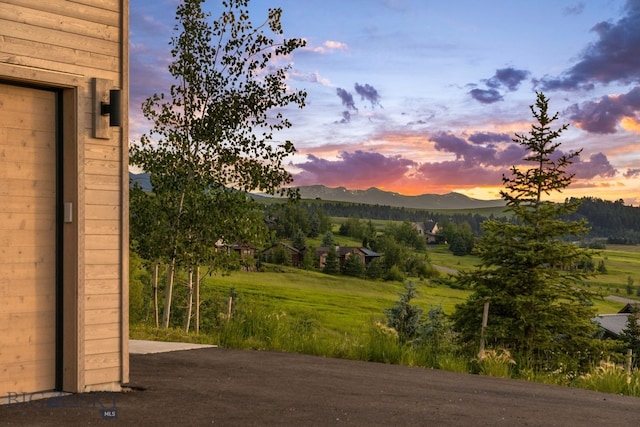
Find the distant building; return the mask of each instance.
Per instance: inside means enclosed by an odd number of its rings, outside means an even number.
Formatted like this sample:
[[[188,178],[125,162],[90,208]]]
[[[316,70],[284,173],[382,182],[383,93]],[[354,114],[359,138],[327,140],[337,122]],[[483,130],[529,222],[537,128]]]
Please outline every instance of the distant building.
[[[633,314],[636,310],[640,309],[640,302],[636,303],[628,303],[616,314],[607,314],[596,316],[593,320],[603,329],[603,338],[610,338],[615,339],[619,338],[622,332],[626,327],[628,321],[629,315]],[[635,313],[636,317],[638,317],[638,313]],[[640,319],[638,321],[640,324]]]
[[[420,235],[424,235],[426,238],[428,244],[439,243],[445,238],[439,234],[439,228],[437,223],[431,220],[424,222],[414,222],[413,225]]]
[[[301,267],[304,255],[304,250],[299,250],[295,248],[284,243],[279,243],[267,248],[262,251],[263,258],[268,262],[273,262],[277,261],[276,258],[282,254],[287,257],[288,264],[295,267]]]
[[[336,252],[339,258],[339,266],[342,267],[346,259],[352,256],[358,256],[361,260],[362,264],[366,266],[373,260],[381,257],[381,254],[363,247],[342,247],[336,246]],[[325,267],[328,253],[330,249],[329,247],[320,247],[316,249],[316,258],[318,261],[318,267],[321,269]]]

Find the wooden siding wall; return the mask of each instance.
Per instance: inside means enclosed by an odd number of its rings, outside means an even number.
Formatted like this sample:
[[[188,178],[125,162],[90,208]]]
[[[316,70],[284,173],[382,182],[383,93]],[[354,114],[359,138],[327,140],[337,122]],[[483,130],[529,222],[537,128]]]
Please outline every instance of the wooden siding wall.
[[[77,184],[76,195],[65,195],[66,200],[75,200],[74,223],[77,228],[77,255],[76,270],[77,284],[64,283],[65,287],[76,286],[77,302],[65,301],[66,310],[74,309],[77,325],[77,371],[75,380],[77,391],[97,390],[115,383],[128,382],[128,181],[127,166],[128,40],[128,0],[1,0],[0,5],[0,71],[0,79],[8,76],[3,70],[11,69],[10,78],[48,85],[37,76],[51,75],[55,86],[64,87],[68,81],[76,93],[74,106],[65,105],[64,114],[75,114],[76,159],[65,158],[65,164],[77,164],[77,173],[69,179]],[[121,128],[111,128],[111,139],[92,139],[92,78],[112,80],[114,88],[122,89],[124,123]],[[65,169],[65,180],[75,172]]]

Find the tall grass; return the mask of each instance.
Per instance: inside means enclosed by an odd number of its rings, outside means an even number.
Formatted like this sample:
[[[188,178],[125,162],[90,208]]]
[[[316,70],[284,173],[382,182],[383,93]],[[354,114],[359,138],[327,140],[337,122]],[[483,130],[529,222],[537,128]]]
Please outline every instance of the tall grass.
[[[640,370],[635,368],[629,372],[625,367],[610,361],[601,361],[599,365],[595,367],[588,373],[579,377],[576,382],[575,386],[582,388],[603,392],[627,395],[631,396],[640,397]]]
[[[507,349],[489,349],[484,351],[479,357],[477,361],[479,369],[479,373],[482,375],[493,376],[503,378],[511,378],[512,374],[512,369],[516,363]]]

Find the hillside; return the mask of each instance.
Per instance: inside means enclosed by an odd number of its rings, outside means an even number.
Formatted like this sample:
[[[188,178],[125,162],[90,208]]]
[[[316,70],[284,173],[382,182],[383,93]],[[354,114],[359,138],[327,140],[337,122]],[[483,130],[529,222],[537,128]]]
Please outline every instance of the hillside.
[[[137,184],[145,191],[151,191],[152,189],[150,179],[150,175],[146,173],[134,174],[136,173],[129,172],[130,186]]]
[[[384,191],[374,187],[364,190],[350,190],[343,187],[332,188],[321,185],[297,187],[303,199],[319,199],[323,200],[355,203],[408,208],[433,210],[450,209],[472,209],[504,206],[504,200],[482,200],[471,198],[461,194],[452,192],[444,195],[426,194],[415,196],[408,196],[393,192]]]
[[[294,187],[299,190],[302,199],[344,202],[362,204],[430,210],[445,210],[478,209],[504,206],[504,200],[479,200],[454,192],[442,195],[428,194],[416,196],[406,196],[398,193],[384,191],[374,187],[364,190],[350,190],[343,187],[332,188],[320,185]],[[129,176],[132,185],[137,183],[144,191],[151,191],[150,177],[147,173],[135,174],[130,172]]]

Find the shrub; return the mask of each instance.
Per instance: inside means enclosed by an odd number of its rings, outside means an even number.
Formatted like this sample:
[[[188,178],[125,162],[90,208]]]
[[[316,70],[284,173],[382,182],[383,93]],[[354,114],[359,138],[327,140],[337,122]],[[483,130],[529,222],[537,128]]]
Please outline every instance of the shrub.
[[[363,263],[358,255],[353,255],[346,257],[342,267],[342,273],[349,276],[358,277],[363,277],[365,272],[365,267]]]
[[[385,278],[389,281],[403,281],[405,277],[398,266],[397,265],[393,265],[388,271]]]
[[[385,310],[387,325],[397,331],[398,337],[401,343],[410,341],[416,338],[420,332],[421,328],[421,318],[423,310],[416,305],[411,305],[411,300],[415,297],[417,293],[413,282],[406,282],[404,290],[406,292],[398,294],[400,298],[393,307]]]
[[[495,350],[489,349],[483,352],[478,359],[479,374],[483,375],[504,378],[510,378],[512,368],[516,363],[508,350],[504,349]]]

